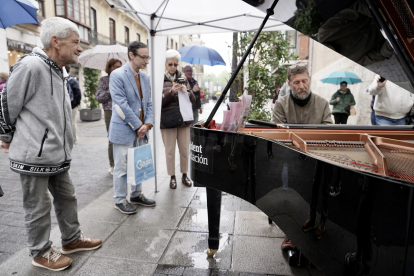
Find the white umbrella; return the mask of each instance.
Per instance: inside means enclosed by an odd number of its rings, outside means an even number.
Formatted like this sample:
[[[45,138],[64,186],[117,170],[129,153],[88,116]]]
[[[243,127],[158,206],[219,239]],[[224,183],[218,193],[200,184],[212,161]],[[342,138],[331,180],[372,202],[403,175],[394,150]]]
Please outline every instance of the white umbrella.
[[[106,65],[108,61],[113,58],[120,60],[124,65],[128,60],[127,54],[128,48],[120,45],[97,45],[93,48],[85,51],[79,56],[79,63],[84,67],[101,70],[105,70]]]

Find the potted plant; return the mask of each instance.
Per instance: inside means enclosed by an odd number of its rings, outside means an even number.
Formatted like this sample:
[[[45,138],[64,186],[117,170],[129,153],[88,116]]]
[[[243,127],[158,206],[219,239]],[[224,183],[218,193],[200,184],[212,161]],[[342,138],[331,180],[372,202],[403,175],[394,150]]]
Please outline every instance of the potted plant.
[[[102,116],[102,112],[99,107],[99,103],[96,101],[95,96],[97,89],[99,77],[99,70],[88,68],[83,68],[84,82],[84,94],[85,98],[84,101],[86,105],[87,109],[80,109],[80,119],[83,121],[95,121],[100,120]]]

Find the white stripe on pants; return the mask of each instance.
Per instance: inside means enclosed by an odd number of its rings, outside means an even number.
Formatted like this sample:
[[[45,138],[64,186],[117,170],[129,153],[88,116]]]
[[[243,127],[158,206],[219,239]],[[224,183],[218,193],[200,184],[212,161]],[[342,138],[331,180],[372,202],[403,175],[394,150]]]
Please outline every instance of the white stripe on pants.
[[[177,128],[161,129],[162,138],[164,143],[167,166],[168,175],[175,175],[175,152],[176,142],[178,145],[180,156],[180,170],[182,174],[187,173],[188,171],[189,144],[190,142],[190,127],[185,127],[181,128]]]

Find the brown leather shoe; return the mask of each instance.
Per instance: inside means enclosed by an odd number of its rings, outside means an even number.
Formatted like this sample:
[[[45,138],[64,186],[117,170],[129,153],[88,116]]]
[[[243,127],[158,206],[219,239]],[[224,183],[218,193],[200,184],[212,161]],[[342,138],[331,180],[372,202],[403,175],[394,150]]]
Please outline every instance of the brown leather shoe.
[[[61,253],[64,254],[69,254],[81,251],[85,251],[94,250],[98,248],[102,245],[102,240],[100,239],[94,239],[86,238],[82,232],[78,240],[70,244],[66,245],[62,245]]]
[[[304,223],[303,224],[302,228],[304,232],[306,232],[310,230],[315,228],[315,220],[309,219]]]
[[[49,250],[40,257],[37,257],[33,258],[32,263],[33,266],[39,267],[54,271],[60,271],[65,269],[71,265],[72,261],[72,259],[66,256],[61,255],[61,253],[57,252],[52,248]]]
[[[281,245],[281,249],[284,251],[293,250],[295,249],[295,245],[292,242],[288,237],[285,237],[285,238]]]
[[[174,175],[172,176],[171,177],[170,183],[170,187],[171,189],[175,189],[177,188],[177,184],[175,175]]]
[[[187,185],[185,186],[191,187],[192,185],[192,184],[191,180],[187,177],[187,174],[183,174],[182,177],[182,184]]]
[[[322,236],[325,230],[325,223],[324,221],[320,221],[319,225],[318,226],[315,231],[314,235],[316,239],[320,239]]]

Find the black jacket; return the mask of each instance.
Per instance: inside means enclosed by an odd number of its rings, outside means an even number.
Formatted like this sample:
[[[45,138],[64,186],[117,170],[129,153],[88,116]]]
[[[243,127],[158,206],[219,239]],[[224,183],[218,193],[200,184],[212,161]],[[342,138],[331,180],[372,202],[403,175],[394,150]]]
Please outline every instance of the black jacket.
[[[72,109],[80,105],[81,101],[81,92],[80,87],[78,81],[74,78],[70,77],[69,79],[68,77],[68,85],[70,85],[72,90],[73,96],[73,100],[71,101],[71,105]]]

